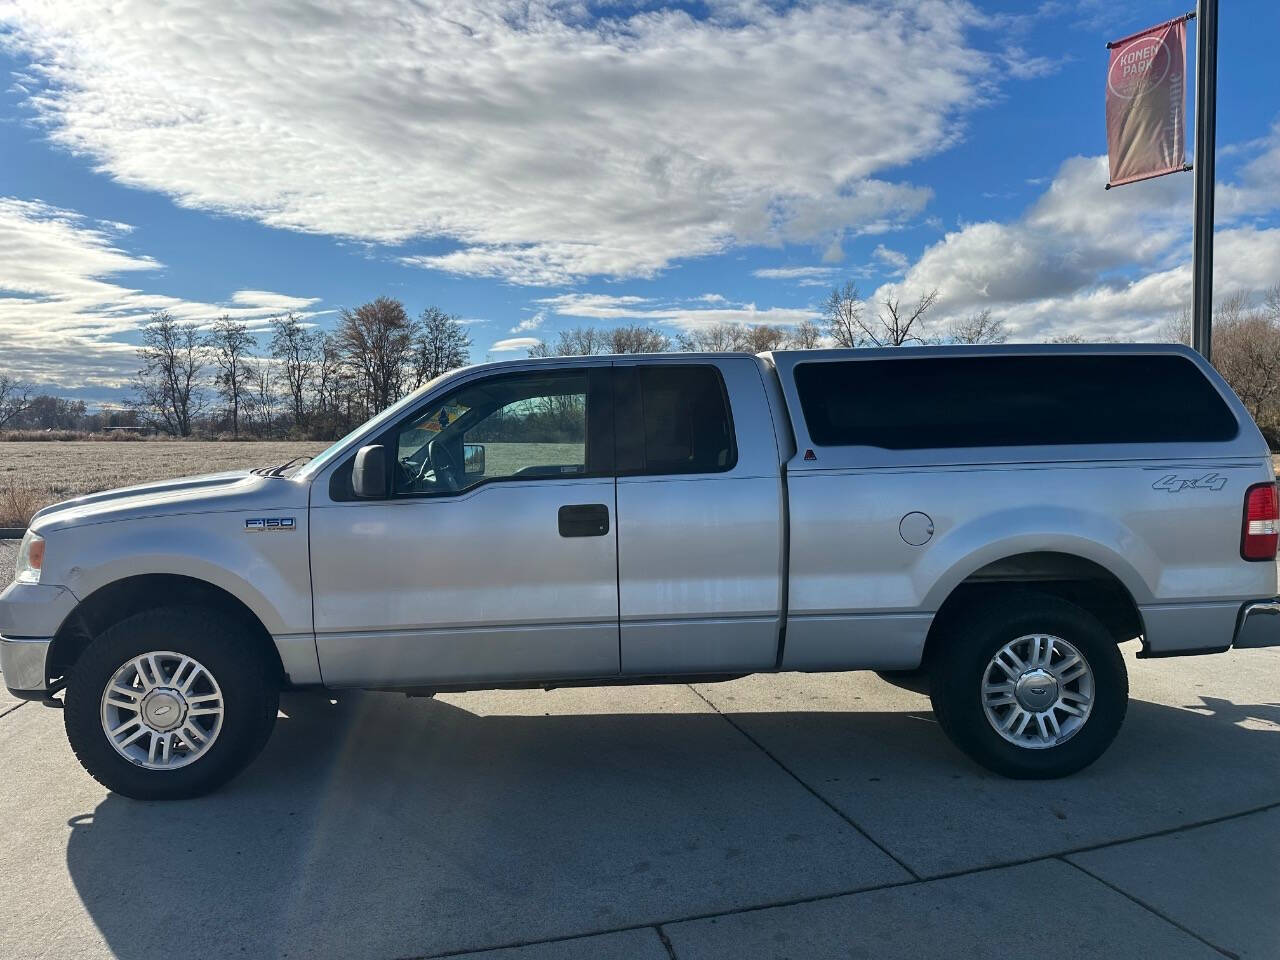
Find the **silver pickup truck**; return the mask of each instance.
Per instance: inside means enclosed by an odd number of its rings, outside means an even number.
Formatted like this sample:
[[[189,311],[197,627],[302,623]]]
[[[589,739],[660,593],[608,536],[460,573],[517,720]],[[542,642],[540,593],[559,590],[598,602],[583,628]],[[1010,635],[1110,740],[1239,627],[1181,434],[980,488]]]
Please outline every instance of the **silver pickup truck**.
[[[373,688],[421,694],[464,689],[722,680],[757,672],[874,670],[901,683],[927,686],[941,728],[978,763],[1013,778],[1068,775],[1095,760],[1116,736],[1127,707],[1127,674],[1118,644],[1138,637],[1148,658],[1280,644],[1275,556],[1280,514],[1268,446],[1231,389],[1196,354],[1176,346],[1042,346],[595,357],[489,363],[448,374],[405,398],[306,464],[150,484],[80,498],[40,511],[23,541],[15,582],[0,596],[0,670],[15,695],[54,702],[64,692],[67,737],[88,772],[111,789],[135,798],[185,798],[215,789],[247,765],[268,740],[283,687]]]

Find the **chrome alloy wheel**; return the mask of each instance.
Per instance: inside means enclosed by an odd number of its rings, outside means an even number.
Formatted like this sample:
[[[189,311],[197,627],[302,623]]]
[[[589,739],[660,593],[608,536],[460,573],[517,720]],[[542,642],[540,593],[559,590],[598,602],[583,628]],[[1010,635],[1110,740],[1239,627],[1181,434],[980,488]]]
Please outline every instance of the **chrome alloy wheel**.
[[[1076,647],[1061,638],[1044,634],[1028,634],[1005,644],[991,659],[982,677],[981,695],[984,712],[989,723],[1002,738],[1020,748],[1045,749],[1061,744],[1079,731],[1088,719],[1093,703],[1095,690],[1093,673],[1086,659]]]
[[[166,651],[141,654],[127,662],[116,671],[103,694],[101,702],[101,723],[108,740],[118,753],[135,765],[151,770],[173,770],[192,763],[208,751],[221,731],[224,715],[223,694],[214,677],[202,664],[187,655]]]

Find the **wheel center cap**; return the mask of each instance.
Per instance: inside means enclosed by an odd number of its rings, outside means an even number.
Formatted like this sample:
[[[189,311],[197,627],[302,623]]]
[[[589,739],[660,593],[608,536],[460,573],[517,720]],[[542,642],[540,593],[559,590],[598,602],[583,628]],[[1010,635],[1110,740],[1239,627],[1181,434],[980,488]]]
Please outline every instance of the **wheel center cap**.
[[[1037,668],[1026,672],[1016,682],[1014,691],[1015,697],[1021,707],[1030,712],[1037,713],[1046,711],[1057,701],[1059,694],[1059,686],[1056,677],[1047,670]]]
[[[178,691],[165,688],[156,688],[147,694],[141,702],[140,707],[143,719],[152,729],[162,732],[174,729],[181,725],[185,718],[186,712],[185,700]]]

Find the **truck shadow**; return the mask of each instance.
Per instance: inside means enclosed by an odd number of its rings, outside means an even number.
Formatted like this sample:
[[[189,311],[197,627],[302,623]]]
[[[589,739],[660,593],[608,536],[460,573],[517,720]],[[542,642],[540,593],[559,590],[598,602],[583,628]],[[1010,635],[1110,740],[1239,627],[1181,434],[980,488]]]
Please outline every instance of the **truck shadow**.
[[[91,812],[72,820],[66,862],[77,892],[109,948],[118,956],[405,956],[509,944],[873,886],[908,878],[902,870],[809,791],[833,804],[908,865],[925,874],[1012,861],[1131,837],[1279,801],[1280,704],[1239,704],[1211,697],[1182,709],[1135,700],[1118,743],[1095,767],[1066,780],[1034,783],[1002,780],[975,767],[946,742],[928,712],[751,712],[723,717],[714,713],[480,716],[440,701],[409,701],[394,695],[352,694],[335,706],[322,698],[292,698],[264,755],[238,780],[216,796],[184,803],[148,805],[109,795]],[[764,746],[810,788],[789,777],[753,740]]]

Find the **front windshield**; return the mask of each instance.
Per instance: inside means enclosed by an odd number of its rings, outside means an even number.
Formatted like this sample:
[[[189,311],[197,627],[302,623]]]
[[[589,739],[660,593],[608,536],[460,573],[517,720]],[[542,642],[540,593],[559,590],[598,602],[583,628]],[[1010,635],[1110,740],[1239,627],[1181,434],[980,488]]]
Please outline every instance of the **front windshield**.
[[[309,461],[306,466],[295,475],[293,479],[310,480],[355,439],[367,432],[376,433],[376,429],[398,415],[445,379],[454,375],[459,371],[451,371],[429,381],[388,407],[376,416],[361,424]]]

